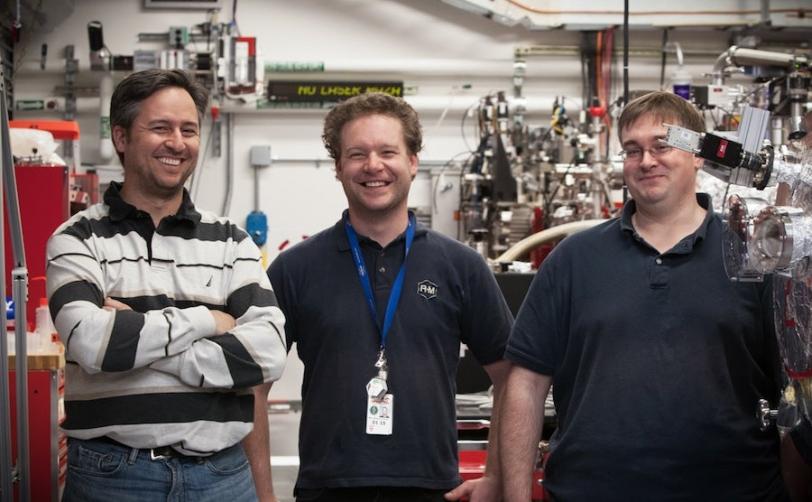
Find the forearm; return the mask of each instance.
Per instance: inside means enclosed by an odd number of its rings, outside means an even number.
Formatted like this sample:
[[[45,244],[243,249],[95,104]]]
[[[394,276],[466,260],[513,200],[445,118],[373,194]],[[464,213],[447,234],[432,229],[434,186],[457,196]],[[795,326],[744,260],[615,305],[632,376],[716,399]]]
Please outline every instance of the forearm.
[[[501,486],[501,468],[499,460],[499,433],[501,421],[501,416],[503,412],[503,401],[506,381],[509,370],[509,363],[506,361],[501,361],[486,366],[484,366],[493,384],[493,402],[488,439],[487,456],[485,475],[495,479]]]
[[[544,416],[544,403],[550,384],[550,377],[536,374],[524,368],[514,366],[510,372],[501,405],[499,430],[500,458],[504,498],[511,501],[529,501],[532,494],[532,477]]]
[[[214,333],[214,320],[206,307],[198,307],[183,309],[170,307],[147,311],[144,307],[135,312],[126,305],[127,298],[119,298],[124,304],[111,299],[115,294],[108,290],[109,284],[106,256],[102,256],[90,240],[83,240],[69,232],[58,232],[49,239],[47,250],[47,277],[46,286],[50,311],[56,328],[66,348],[66,357],[84,368],[88,373],[125,371],[146,366],[157,360],[183,352],[199,339]],[[117,305],[110,307],[109,301]]]
[[[790,497],[793,502],[808,502],[812,500],[812,466],[805,463],[796,446],[790,433],[786,433],[782,439],[781,444],[781,465],[782,475]]]
[[[66,358],[77,363],[90,373],[102,371],[119,372],[147,366],[154,362],[187,350],[195,341],[212,333],[214,324],[210,314],[204,306],[187,309],[170,308],[142,313],[126,310],[116,310],[103,308],[93,299],[76,296],[66,303],[58,303],[59,295],[57,291],[56,300],[52,300],[55,326],[66,348]],[[92,286],[85,284],[80,288],[86,291]]]
[[[287,355],[287,350],[284,333],[284,316],[278,306],[268,278],[259,264],[259,252],[249,239],[244,239],[239,245],[235,255],[224,309],[236,320],[236,325],[227,333],[198,341],[188,350],[174,358],[157,362],[150,367],[178,376],[187,385],[211,388],[240,389],[274,381],[281,376]]]
[[[285,364],[287,353],[283,333],[277,326],[284,326],[283,316],[277,307],[255,307],[237,321],[238,325],[228,333],[199,340],[187,350],[173,357],[163,359],[152,364],[151,368],[175,375],[188,385],[206,388],[240,389],[274,381],[280,377]]]
[[[267,409],[267,396],[272,384],[268,383],[253,388],[254,398],[254,426],[252,430],[242,443],[249,461],[256,489],[258,500],[264,502],[275,500],[272,478],[270,459],[271,454],[270,450],[269,427]]]

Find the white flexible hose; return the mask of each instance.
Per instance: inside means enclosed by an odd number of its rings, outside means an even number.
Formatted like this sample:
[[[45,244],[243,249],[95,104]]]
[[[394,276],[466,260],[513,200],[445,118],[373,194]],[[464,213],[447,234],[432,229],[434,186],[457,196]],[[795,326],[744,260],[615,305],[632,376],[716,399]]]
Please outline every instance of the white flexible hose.
[[[590,228],[607,221],[606,219],[592,219],[567,223],[543,230],[527,237],[515,244],[494,260],[497,262],[511,262],[516,260],[540,245],[548,242],[553,241]]]

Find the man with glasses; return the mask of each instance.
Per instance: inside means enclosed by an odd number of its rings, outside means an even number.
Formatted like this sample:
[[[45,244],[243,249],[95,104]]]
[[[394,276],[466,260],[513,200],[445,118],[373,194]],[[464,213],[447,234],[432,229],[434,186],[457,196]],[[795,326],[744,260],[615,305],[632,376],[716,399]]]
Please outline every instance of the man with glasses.
[[[559,424],[545,468],[544,486],[556,500],[711,500],[762,501],[787,499],[779,468],[779,440],[775,429],[761,431],[755,413],[760,397],[777,403],[779,370],[768,283],[736,283],[727,279],[722,260],[722,219],[714,213],[709,196],[695,193],[696,174],[703,161],[663,143],[667,122],[698,131],[705,130],[702,118],[689,103],[671,93],[655,92],[630,102],[619,119],[618,132],[624,155],[624,174],[632,199],[625,205],[621,217],[566,239],[554,250],[536,276],[515,323],[505,356],[513,362],[503,403],[500,449],[506,501],[529,501],[532,469],[543,422],[543,404],[552,383]]]

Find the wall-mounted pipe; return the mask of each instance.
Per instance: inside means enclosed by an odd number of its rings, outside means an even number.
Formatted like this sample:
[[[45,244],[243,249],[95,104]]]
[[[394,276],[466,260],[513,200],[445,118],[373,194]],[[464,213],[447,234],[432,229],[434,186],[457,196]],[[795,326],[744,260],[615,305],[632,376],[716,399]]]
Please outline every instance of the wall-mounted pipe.
[[[476,92],[466,96],[455,95],[452,100],[448,95],[412,96],[404,96],[405,100],[420,113],[439,113],[444,111],[463,112],[478,105],[481,96]],[[311,112],[321,114],[326,113],[326,109],[316,108],[307,108],[299,109],[287,107],[279,108],[258,108],[251,106],[244,106],[224,105],[221,110],[225,113],[246,114],[269,113]],[[526,96],[522,98],[526,115],[550,115],[555,98],[551,96]],[[567,109],[580,110],[581,104],[581,98],[568,98],[566,103]],[[508,102],[511,107],[518,105],[515,98],[509,97]]]
[[[266,76],[283,75],[294,75],[298,78],[309,78],[313,76],[329,74],[356,74],[367,75],[372,74],[458,77],[462,75],[474,75],[483,77],[512,75],[514,59],[510,57],[495,59],[434,58],[404,58],[336,59],[316,62],[276,61],[264,61]],[[525,57],[548,57],[561,59],[545,69],[561,75],[557,70],[563,64],[565,68],[576,67],[576,72],[580,74],[580,61],[571,57],[579,55],[577,46],[538,45],[516,48],[514,56]],[[47,60],[46,69],[42,71],[39,59],[30,58],[22,61],[16,74],[23,77],[42,75],[61,75],[64,71],[64,59],[55,58]],[[661,47],[635,48],[630,51],[630,56],[636,58],[657,59],[661,53]],[[685,55],[694,59],[706,57],[710,59],[719,54],[717,50],[709,49],[684,49]],[[91,71],[89,63],[80,60],[78,70],[80,74]],[[540,65],[529,63],[528,68],[532,77],[533,66],[539,69]],[[548,76],[548,71],[539,71],[539,75]],[[297,68],[310,68],[312,71],[301,71]]]
[[[723,85],[726,76],[725,73],[728,68],[748,65],[757,66],[777,66],[792,69],[798,66],[808,66],[810,62],[809,58],[804,55],[797,55],[788,53],[767,51],[732,46],[718,56],[712,70],[713,85]]]

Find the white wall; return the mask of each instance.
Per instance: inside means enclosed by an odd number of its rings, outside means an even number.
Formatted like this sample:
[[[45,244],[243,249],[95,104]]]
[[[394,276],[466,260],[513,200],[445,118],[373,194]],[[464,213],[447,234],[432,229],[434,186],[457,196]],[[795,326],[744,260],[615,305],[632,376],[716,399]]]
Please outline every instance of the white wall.
[[[578,45],[579,33],[565,31],[530,32],[522,27],[507,27],[435,0],[301,0],[293,1],[239,0],[237,18],[242,35],[255,35],[265,61],[324,61],[327,67],[344,68],[340,73],[326,75],[276,74],[271,78],[397,79],[417,88],[411,99],[420,110],[425,132],[424,160],[441,162],[466,149],[459,130],[463,110],[489,91],[504,90],[511,95],[513,49],[534,44]],[[54,95],[54,86],[62,84],[62,48],[74,43],[81,68],[88,68],[87,21],[96,20],[103,22],[106,46],[115,54],[130,54],[137,48],[161,47],[137,42],[138,32],[165,32],[173,25],[189,26],[206,20],[205,14],[197,11],[144,11],[141,0],[78,0],[69,16],[50,21],[54,28],[47,33],[28,31],[16,81],[16,98],[21,99]],[[287,239],[295,243],[336,221],[346,204],[330,163],[279,162],[261,172],[261,210],[268,214],[270,229],[268,252],[273,257],[279,244]],[[271,110],[235,116],[235,183],[229,216],[241,222],[253,207],[253,173],[248,163],[248,149],[255,144],[269,144],[279,159],[327,159],[320,138],[323,110]],[[556,94],[580,99],[580,65],[575,55],[529,58],[525,92],[531,102],[530,117],[538,123],[548,120],[551,100]],[[199,169],[202,180],[197,205],[219,212],[224,196],[224,161],[210,157]],[[98,162],[98,99],[85,99],[80,117],[83,162]],[[725,32],[706,30],[676,31],[671,38],[682,42],[684,49],[703,49],[718,54],[727,47]],[[631,66],[631,88],[657,88],[659,81],[659,59],[635,58]],[[284,381],[275,387],[274,397],[298,398],[301,367],[293,364]],[[639,30],[632,33],[631,47],[658,47],[661,33],[653,30]],[[710,70],[714,57],[687,57],[688,70],[695,76]],[[46,41],[50,47],[47,72],[38,71],[39,46]],[[97,86],[99,77],[88,69],[80,73],[78,85]],[[231,1],[226,0],[220,21],[230,19]],[[387,71],[355,72],[351,67],[387,68]],[[446,105],[451,109],[439,127],[437,121]],[[454,90],[467,83],[470,90]],[[621,35],[618,31],[615,44],[621,45]],[[669,5],[663,0],[648,4]],[[474,129],[468,128],[470,144]],[[32,114],[17,113],[19,119]]]

